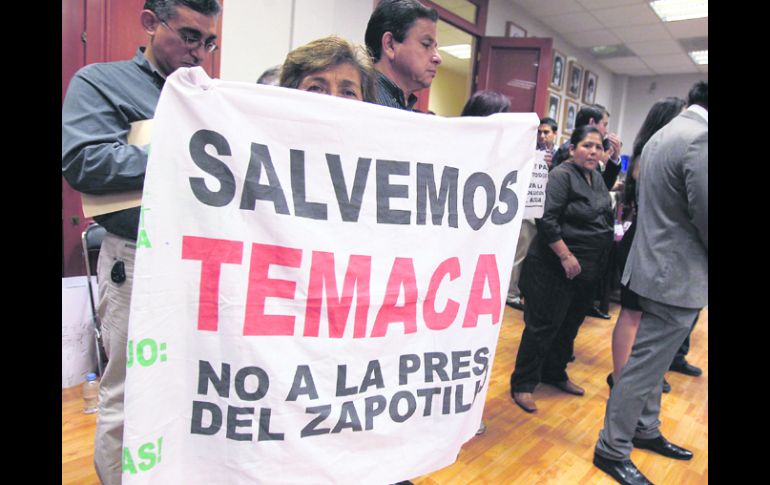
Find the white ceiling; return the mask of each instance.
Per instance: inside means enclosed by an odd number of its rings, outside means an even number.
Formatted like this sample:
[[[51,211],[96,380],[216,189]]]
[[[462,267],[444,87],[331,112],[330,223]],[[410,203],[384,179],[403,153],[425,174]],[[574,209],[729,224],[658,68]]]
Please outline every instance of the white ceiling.
[[[708,73],[708,65],[695,65],[679,41],[683,39],[708,38],[708,18],[666,22],[662,22],[649,5],[649,0],[512,0],[515,5],[557,33],[576,48],[584,51],[613,73],[632,76],[671,74]],[[602,59],[593,55],[590,47],[623,44],[633,53],[625,56]]]

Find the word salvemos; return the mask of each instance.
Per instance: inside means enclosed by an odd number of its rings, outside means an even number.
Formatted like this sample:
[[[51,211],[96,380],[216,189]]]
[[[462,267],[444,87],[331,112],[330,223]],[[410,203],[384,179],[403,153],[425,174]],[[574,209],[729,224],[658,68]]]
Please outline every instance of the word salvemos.
[[[495,225],[502,225],[513,221],[519,206],[518,197],[510,185],[516,183],[518,171],[512,171],[504,176],[499,191],[492,177],[483,171],[469,174],[462,186],[462,212],[469,227],[478,231],[488,220]],[[236,177],[226,162],[206,152],[209,146],[221,157],[229,157],[233,153],[226,137],[215,131],[202,129],[192,135],[189,145],[189,153],[197,167],[218,180],[219,190],[211,190],[203,177],[189,177],[191,191],[200,202],[213,207],[229,206],[236,197],[237,188]],[[442,225],[445,212],[448,227],[458,228],[459,179],[460,173],[458,168],[447,166],[442,171],[440,184],[437,189],[433,163],[416,163],[414,181],[416,225],[426,225],[429,209],[433,225]],[[249,162],[240,195],[239,210],[254,210],[258,200],[272,204],[276,214],[290,215],[285,189],[276,171],[268,146],[251,142]],[[391,176],[411,176],[411,162],[377,159],[375,163],[376,207],[376,224],[410,225],[413,217],[410,210],[392,208],[391,202],[395,199],[410,199],[410,185],[391,182]],[[341,218],[345,222],[358,222],[362,207],[373,158],[359,157],[352,183],[345,179],[340,155],[327,153],[325,157]],[[328,204],[310,201],[306,198],[305,151],[290,149],[290,188],[295,216],[317,220],[329,220]],[[483,191],[483,212],[477,213],[476,194],[479,189]],[[263,173],[268,183],[259,183]],[[312,184],[321,183],[313,179]]]

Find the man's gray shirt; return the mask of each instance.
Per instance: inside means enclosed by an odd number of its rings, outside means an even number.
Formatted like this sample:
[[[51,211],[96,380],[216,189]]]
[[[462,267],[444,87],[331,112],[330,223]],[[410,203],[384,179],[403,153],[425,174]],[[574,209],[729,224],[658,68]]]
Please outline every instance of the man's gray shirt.
[[[127,144],[131,123],[153,118],[164,80],[144,56],[143,48],[139,48],[132,60],[88,65],[79,70],[70,82],[62,109],[62,174],[69,184],[77,191],[90,194],[108,194],[142,189],[144,180],[148,154],[143,147]],[[139,220],[139,207],[93,217],[110,232],[129,239],[136,239]]]

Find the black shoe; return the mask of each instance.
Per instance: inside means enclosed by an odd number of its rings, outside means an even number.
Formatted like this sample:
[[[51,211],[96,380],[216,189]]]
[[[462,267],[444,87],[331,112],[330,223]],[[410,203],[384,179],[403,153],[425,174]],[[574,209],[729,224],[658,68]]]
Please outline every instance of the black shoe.
[[[569,360],[569,362],[574,362],[576,359],[575,355],[573,354],[572,354]]]
[[[596,317],[604,319],[609,319],[611,318],[609,314],[601,311],[598,307],[594,306],[592,308],[588,310],[587,315],[587,316]]]
[[[674,362],[670,365],[669,370],[687,375],[696,377],[702,375],[702,370],[695,366],[690,364],[686,361],[681,361],[679,362]]]
[[[606,380],[608,385],[610,389],[612,389],[614,384],[613,374],[611,373],[607,376]]]
[[[671,387],[667,380],[664,377],[663,381],[662,392],[664,393],[668,393],[671,391]]]
[[[515,309],[522,311],[524,311],[524,305],[521,301],[520,299],[516,300],[507,300],[506,303],[509,306]]]
[[[693,453],[670,442],[661,435],[657,438],[647,439],[633,438],[632,442],[635,448],[646,449],[667,457],[682,460],[689,460],[693,457]]]
[[[613,460],[607,459],[595,453],[594,455],[593,464],[598,468],[606,473],[623,485],[653,485],[637,468],[631,460]]]

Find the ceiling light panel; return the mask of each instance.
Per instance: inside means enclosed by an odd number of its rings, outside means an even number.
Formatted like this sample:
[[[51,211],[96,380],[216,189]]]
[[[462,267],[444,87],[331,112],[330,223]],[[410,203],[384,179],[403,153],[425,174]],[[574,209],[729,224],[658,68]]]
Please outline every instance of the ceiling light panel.
[[[708,17],[708,0],[657,0],[650,3],[650,5],[655,12],[664,22],[668,22]]]

